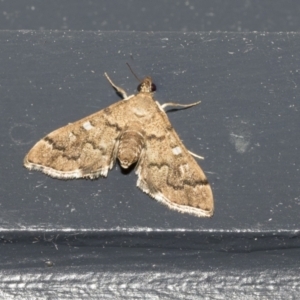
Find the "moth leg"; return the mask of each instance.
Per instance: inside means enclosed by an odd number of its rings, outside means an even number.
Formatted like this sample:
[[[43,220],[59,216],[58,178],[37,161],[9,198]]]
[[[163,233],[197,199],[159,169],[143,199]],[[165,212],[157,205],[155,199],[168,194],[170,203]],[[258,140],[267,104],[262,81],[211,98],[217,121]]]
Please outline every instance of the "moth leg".
[[[171,102],[160,105],[161,108],[163,109],[168,106],[169,106],[185,107],[186,108],[194,106],[200,103],[202,101],[199,101],[194,103],[183,105],[185,104],[180,104]],[[199,159],[204,159],[204,157],[198,155],[188,150],[189,153],[193,156]]]
[[[203,161],[204,157],[198,155],[188,150],[189,153],[196,158],[201,159],[202,159]]]
[[[123,99],[128,98],[127,93],[121,88],[115,85],[109,77],[106,72],[104,74],[109,82],[119,95],[122,96]]]
[[[194,103],[183,105],[185,104],[172,103],[174,102],[165,103],[159,106],[163,109],[164,109],[168,106],[169,106],[185,107],[186,108],[194,106],[200,103],[202,101],[199,101]]]

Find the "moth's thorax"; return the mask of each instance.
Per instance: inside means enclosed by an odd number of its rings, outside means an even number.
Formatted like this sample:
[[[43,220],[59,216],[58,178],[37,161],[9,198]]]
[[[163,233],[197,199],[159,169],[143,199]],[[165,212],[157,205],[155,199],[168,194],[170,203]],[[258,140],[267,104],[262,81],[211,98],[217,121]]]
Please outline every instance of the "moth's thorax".
[[[140,92],[141,93],[139,93],[129,100],[132,104],[128,110],[129,112],[133,114],[133,119],[140,121],[143,125],[145,122],[149,123],[149,121],[157,111],[157,105],[152,95],[153,94]]]
[[[123,169],[126,169],[133,164],[137,162],[140,156],[141,152],[144,147],[144,134],[142,124],[138,122],[130,122],[121,134],[119,141],[117,156]]]

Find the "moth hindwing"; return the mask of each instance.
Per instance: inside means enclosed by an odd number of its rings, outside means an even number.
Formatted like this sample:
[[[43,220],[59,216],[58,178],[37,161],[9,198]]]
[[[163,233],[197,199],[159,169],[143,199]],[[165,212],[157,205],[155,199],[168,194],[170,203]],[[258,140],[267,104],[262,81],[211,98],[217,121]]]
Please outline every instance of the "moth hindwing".
[[[137,94],[127,97],[126,92],[115,85],[105,73],[106,77],[119,94],[123,96],[123,100],[119,101],[100,111],[73,123],[67,125],[52,132],[36,143],[26,156],[24,160],[25,167],[31,170],[39,170],[50,176],[62,179],[107,177],[108,172],[113,166],[117,157],[123,169],[136,164],[137,185],[140,189],[168,207],[183,213],[188,213],[200,217],[209,217],[213,215],[214,205],[212,191],[204,173],[179,138],[172,126],[164,110],[166,106],[172,105],[185,107],[197,104],[185,105],[170,103],[161,105],[152,97],[155,87],[150,77],[146,77],[139,86]]]

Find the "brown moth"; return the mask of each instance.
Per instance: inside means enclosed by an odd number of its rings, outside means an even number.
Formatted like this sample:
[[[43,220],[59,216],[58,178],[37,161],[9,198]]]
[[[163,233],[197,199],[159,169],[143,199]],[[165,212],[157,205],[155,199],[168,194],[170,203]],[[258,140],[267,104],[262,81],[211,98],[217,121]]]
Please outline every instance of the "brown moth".
[[[153,99],[153,93],[156,89],[150,77],[146,77],[139,85],[137,94],[128,96],[124,90],[116,86],[105,73],[106,77],[117,92],[123,99],[102,110],[80,120],[69,124],[50,133],[34,145],[24,159],[24,166],[31,170],[39,170],[52,177],[61,179],[88,178],[92,179],[102,176],[106,177],[109,171],[113,166],[117,157],[122,168],[126,169],[134,164],[138,178],[137,185],[140,189],[171,209],[201,217],[209,217],[213,215],[214,207],[213,197],[211,188],[204,173],[191,155],[197,156],[187,150],[173,128],[164,110],[168,106],[176,106],[187,107],[195,105],[200,102],[187,105],[168,103],[161,105]]]

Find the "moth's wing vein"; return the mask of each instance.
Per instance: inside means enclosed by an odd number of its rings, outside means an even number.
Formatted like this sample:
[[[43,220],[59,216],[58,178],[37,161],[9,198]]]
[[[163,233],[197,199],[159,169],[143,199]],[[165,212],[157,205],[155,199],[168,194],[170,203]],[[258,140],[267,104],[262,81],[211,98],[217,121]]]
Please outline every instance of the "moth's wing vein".
[[[108,170],[112,168],[116,158],[116,149],[118,142],[118,136],[127,120],[123,112],[127,110],[128,101],[120,101],[103,110],[70,124],[60,128],[52,132],[42,139],[29,151],[24,160],[25,167],[41,171],[53,177],[60,178],[83,178],[81,177],[95,178],[101,176],[107,176]]]

